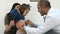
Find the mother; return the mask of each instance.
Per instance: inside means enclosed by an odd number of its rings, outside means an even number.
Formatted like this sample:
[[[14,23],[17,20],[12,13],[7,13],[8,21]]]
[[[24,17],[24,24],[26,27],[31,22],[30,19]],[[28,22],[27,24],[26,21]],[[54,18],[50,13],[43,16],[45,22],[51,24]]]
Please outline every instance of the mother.
[[[15,25],[15,23],[11,15],[10,14],[9,12],[5,17],[5,21],[4,19],[5,23],[5,30],[4,34],[16,34],[17,29]],[[20,9],[20,6],[22,6],[18,3],[14,3],[12,7],[11,12],[13,9],[17,9],[19,13]]]

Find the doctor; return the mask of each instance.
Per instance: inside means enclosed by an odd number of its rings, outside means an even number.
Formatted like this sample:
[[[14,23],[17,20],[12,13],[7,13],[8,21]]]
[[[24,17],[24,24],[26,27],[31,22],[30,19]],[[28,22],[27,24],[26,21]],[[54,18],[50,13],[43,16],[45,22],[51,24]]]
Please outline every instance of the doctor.
[[[40,14],[41,12],[41,16],[46,15],[46,17],[44,22],[45,23],[41,25],[36,28],[32,28],[30,27],[24,26],[24,28],[27,32],[27,34],[43,34],[47,32],[52,29],[56,34],[60,34],[60,11],[57,9],[52,8],[49,1],[47,0],[40,0],[37,5],[38,11]],[[48,34],[50,34],[49,32]]]

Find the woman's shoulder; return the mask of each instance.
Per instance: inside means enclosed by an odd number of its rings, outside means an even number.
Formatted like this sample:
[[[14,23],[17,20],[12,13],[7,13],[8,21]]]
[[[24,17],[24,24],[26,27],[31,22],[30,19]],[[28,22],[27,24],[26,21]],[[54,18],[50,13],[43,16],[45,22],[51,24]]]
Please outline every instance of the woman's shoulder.
[[[9,14],[11,13],[7,13],[6,15],[6,19],[7,18],[11,20],[13,20],[12,16]]]
[[[7,13],[7,15],[10,15],[10,13]]]
[[[5,17],[8,17],[10,14],[11,13],[7,13]]]

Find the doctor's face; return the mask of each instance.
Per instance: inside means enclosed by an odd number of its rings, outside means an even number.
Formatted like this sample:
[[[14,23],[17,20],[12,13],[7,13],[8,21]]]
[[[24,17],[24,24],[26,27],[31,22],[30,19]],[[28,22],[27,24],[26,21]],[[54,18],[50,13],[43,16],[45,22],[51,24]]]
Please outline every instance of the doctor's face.
[[[37,5],[38,11],[41,15],[41,16],[45,15],[45,13],[43,9],[43,7],[41,7],[39,3]]]

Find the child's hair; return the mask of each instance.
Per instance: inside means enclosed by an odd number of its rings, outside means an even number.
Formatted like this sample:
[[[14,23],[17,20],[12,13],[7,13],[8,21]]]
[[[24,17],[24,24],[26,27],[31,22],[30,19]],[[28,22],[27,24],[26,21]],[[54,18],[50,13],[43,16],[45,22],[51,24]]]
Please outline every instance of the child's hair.
[[[21,5],[21,9],[20,13],[23,14],[26,9],[29,9],[30,11],[30,5],[29,4],[25,4],[25,3]]]

